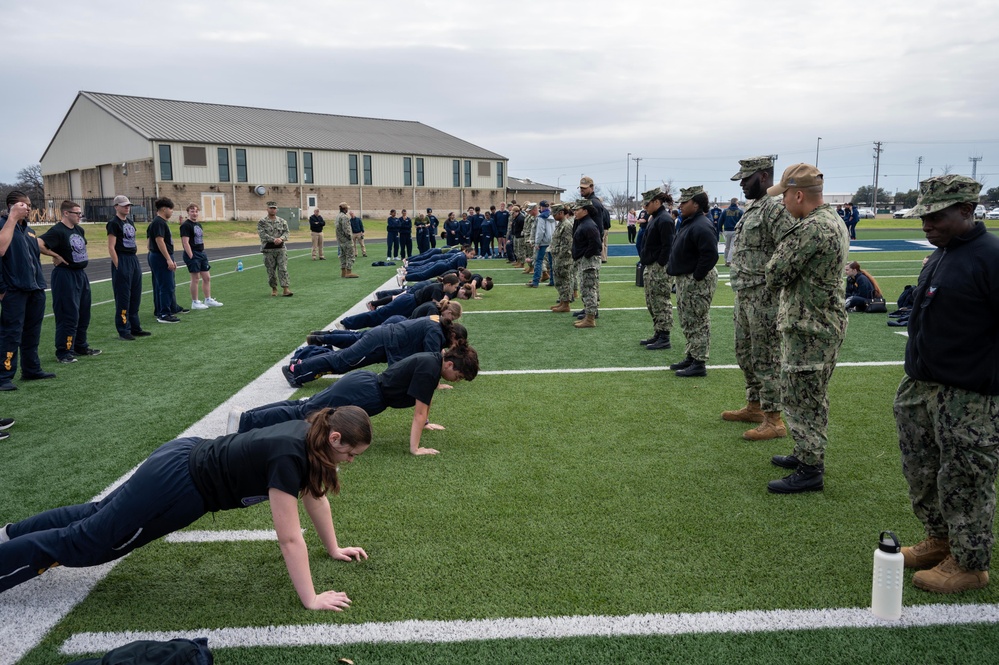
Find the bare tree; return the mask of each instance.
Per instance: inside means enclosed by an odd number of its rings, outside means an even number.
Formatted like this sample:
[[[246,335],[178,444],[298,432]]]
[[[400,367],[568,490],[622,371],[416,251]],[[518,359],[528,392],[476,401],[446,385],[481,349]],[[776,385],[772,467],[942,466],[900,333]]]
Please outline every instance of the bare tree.
[[[33,206],[37,209],[42,209],[44,206],[44,188],[40,164],[34,164],[18,170],[17,177],[16,188],[24,192],[29,198]]]

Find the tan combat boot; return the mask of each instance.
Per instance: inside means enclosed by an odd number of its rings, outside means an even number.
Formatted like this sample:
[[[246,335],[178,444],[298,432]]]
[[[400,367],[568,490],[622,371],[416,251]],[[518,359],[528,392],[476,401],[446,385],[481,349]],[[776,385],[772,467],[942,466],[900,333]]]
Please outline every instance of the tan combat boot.
[[[544,269],[541,277],[541,281],[548,281],[550,277],[549,273],[547,269]]]
[[[721,415],[722,419],[728,421],[751,422],[760,423],[764,422],[764,413],[761,409],[761,405],[759,401],[749,401],[743,409],[732,411],[724,411]]]
[[[595,317],[591,314],[586,314],[584,318],[574,323],[574,327],[579,328],[596,328]]]
[[[578,300],[579,293],[578,295],[578,290],[574,290],[572,295],[572,299],[570,300],[575,301],[577,298]]]
[[[344,273],[343,277],[348,278],[359,278],[360,276],[356,274],[353,273],[351,269],[346,269]]]
[[[949,541],[945,538],[935,537],[929,537],[913,546],[900,548],[904,558],[904,567],[923,570],[932,568],[944,560],[950,553]]]
[[[947,555],[945,559],[932,569],[928,570],[922,570],[914,574],[912,581],[917,588],[936,593],[949,594],[982,588],[988,585],[989,579],[988,571],[963,569],[952,555]]]
[[[342,268],[341,269],[341,278],[345,278],[346,276],[346,269]]]
[[[783,438],[787,436],[786,428],[782,420],[781,412],[764,412],[764,421],[756,428],[744,432],[743,439],[754,441],[767,440],[778,438]]]
[[[568,301],[561,301],[556,307],[552,307],[552,311],[556,313],[565,313],[572,312]]]

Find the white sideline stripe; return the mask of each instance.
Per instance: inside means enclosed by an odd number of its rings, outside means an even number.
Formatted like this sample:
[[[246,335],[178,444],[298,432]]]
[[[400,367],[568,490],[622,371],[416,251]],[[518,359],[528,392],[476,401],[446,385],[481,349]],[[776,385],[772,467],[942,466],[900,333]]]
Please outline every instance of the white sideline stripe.
[[[120,559],[100,566],[85,568],[56,567],[35,579],[0,594],[0,665],[13,665],[44,638],[48,632],[85,598],[96,584],[107,575]],[[283,378],[280,367],[290,361],[290,353],[202,419],[174,438],[185,437],[213,438],[224,434],[229,411],[234,408],[245,409],[278,400],[288,399],[294,391]],[[99,501],[127,480],[138,469],[137,465],[90,501]],[[341,316],[367,311],[365,302],[375,296],[374,291]],[[394,277],[375,290],[383,290],[395,284]]]
[[[526,375],[603,373],[630,372],[670,371],[668,366],[639,366],[635,367],[574,368],[570,369],[563,368],[551,369],[505,370],[480,371],[477,376],[490,375]],[[870,362],[849,362],[837,363],[835,367],[863,367],[900,366],[904,365],[904,361],[874,361]],[[740,369],[739,365],[707,365],[706,369],[717,370],[727,370]]]
[[[276,531],[272,530],[219,530],[215,531],[207,530],[186,530],[168,534],[164,540],[168,543],[191,543],[269,541],[277,541]]]
[[[66,640],[59,650],[64,655],[102,653],[136,640],[164,641],[177,638],[207,637],[210,648],[234,648],[343,645],[367,643],[446,643],[500,639],[556,639],[587,636],[640,636],[724,633],[752,633],[849,628],[903,628],[961,624],[999,623],[999,605],[939,605],[905,607],[900,621],[889,621],[877,618],[866,608],[716,612],[671,614],[642,614],[622,616],[575,616],[477,620],[431,621],[416,620],[348,625],[315,624],[311,625],[231,628],[168,632],[78,633]]]
[[[551,309],[528,309],[526,310],[491,310],[471,311],[463,310],[462,316],[486,314],[508,314],[535,313],[546,312],[551,313]],[[648,311],[647,307],[600,307],[599,311],[603,312],[608,311]],[[735,306],[711,306],[711,309],[733,309]]]

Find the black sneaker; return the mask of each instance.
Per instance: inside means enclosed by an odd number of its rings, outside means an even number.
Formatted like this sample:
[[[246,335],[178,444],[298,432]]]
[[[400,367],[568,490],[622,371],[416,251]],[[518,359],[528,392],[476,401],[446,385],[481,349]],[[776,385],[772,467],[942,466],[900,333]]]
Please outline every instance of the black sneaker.
[[[768,482],[768,491],[772,493],[789,494],[823,490],[824,485],[823,480],[824,473],[822,467],[800,464],[796,470],[791,474],[782,479]]]
[[[136,331],[134,330],[130,333],[135,337],[147,337],[152,335],[152,333],[141,329]]]
[[[168,316],[159,317],[155,318],[158,323],[171,324],[179,323],[180,319],[173,315],[166,315]]]
[[[9,433],[4,431],[0,431],[0,440],[2,440],[6,439],[10,437]]]
[[[15,424],[15,420],[12,418],[0,418],[0,431],[8,429]]]
[[[293,388],[300,388],[302,384],[298,380],[291,368],[294,365],[286,365],[281,367],[281,371],[289,385]]]
[[[795,456],[791,455],[786,456],[782,455],[774,455],[771,460],[772,464],[779,467],[789,469],[797,469],[800,463],[800,461]]]
[[[693,358],[688,355],[684,360],[673,364],[669,366],[669,369],[674,371],[687,369],[689,367],[695,362]]]
[[[175,313],[173,314],[180,314],[189,313],[191,309],[189,309],[181,307],[173,312]]]
[[[124,333],[120,333],[119,335],[120,339],[128,341],[133,341],[137,338],[131,333],[126,333],[128,332]]]
[[[707,375],[706,367],[704,361],[696,360],[690,363],[688,367],[676,371],[675,374],[679,377],[703,377]]]
[[[68,355],[62,356],[57,358],[57,362],[64,364],[68,364],[77,362],[76,356],[71,354],[72,355]]]
[[[88,349],[74,350],[74,354],[78,356],[96,356],[101,355],[102,351],[100,349],[90,348],[86,348]]]
[[[10,381],[4,381],[0,383],[0,391],[12,391],[17,390],[17,386]]]
[[[23,380],[40,380],[56,378],[56,374],[49,372],[45,372],[43,371],[36,374],[26,375],[22,373],[21,378]]]

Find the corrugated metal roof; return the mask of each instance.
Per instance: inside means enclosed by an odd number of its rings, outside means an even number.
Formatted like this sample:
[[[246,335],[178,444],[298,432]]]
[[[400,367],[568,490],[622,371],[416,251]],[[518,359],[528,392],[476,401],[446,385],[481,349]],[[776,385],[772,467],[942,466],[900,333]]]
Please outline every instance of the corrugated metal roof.
[[[294,148],[341,151],[359,151],[377,153],[494,159],[501,160],[505,157],[415,121],[393,120],[290,111],[149,98],[91,92],[79,92],[150,140]]]
[[[554,191],[561,192],[567,191],[563,188],[534,182],[528,179],[519,179],[509,175],[507,188],[508,190],[525,191],[545,191],[550,192]]]

